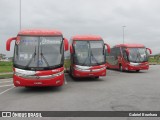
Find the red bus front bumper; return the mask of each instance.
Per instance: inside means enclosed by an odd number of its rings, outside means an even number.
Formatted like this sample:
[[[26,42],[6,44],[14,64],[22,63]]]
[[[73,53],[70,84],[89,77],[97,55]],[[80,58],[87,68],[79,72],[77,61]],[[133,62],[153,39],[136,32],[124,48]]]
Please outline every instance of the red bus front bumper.
[[[13,82],[16,87],[21,86],[21,87],[24,86],[59,86],[63,85],[64,81],[64,74],[60,75],[60,76],[48,79],[28,79],[14,75],[13,78]]]
[[[16,87],[21,86],[59,86],[63,85],[64,81],[64,74],[61,75],[53,78],[45,79],[38,79],[38,76],[37,79],[28,79],[18,76],[14,75],[13,78],[13,82]]]
[[[147,63],[142,63],[140,64],[136,66],[135,66],[128,64],[127,67],[126,65],[124,69],[130,71],[134,70],[132,71],[137,70],[148,70],[149,68],[149,64]]]
[[[64,81],[64,67],[60,67],[62,68],[52,69],[54,70],[37,71],[23,70],[24,69],[14,68],[14,70],[13,81],[14,85],[18,87],[19,86],[59,86],[63,85]]]
[[[97,67],[99,68],[95,67],[92,67],[88,70],[84,70],[76,69],[74,66],[72,74],[74,77],[93,77],[106,76],[106,66],[102,66],[104,67]]]

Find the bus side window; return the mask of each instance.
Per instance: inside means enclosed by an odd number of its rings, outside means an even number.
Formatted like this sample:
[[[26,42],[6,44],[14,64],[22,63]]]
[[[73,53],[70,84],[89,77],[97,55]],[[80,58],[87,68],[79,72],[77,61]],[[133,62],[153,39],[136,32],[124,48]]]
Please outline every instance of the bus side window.
[[[114,60],[118,59],[117,58],[116,52],[116,48],[113,48],[112,51],[112,55]]]
[[[116,47],[118,48],[115,48],[114,52],[115,50],[114,57],[115,55],[115,60],[119,59],[118,58],[119,55],[120,57],[120,48]]]

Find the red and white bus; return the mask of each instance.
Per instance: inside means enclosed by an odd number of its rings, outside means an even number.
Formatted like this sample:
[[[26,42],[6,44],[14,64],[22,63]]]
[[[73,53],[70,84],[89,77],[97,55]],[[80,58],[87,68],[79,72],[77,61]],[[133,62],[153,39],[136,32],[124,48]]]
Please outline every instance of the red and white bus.
[[[59,86],[63,85],[64,81],[64,66],[63,68],[64,62],[64,50],[67,51],[68,49],[68,41],[65,37],[64,39],[61,32],[56,30],[22,30],[24,31],[20,31],[16,37],[9,38],[6,43],[6,50],[10,52],[10,46],[12,41],[15,40],[14,52],[13,67],[14,74],[13,77],[13,82],[15,86],[44,86]]]
[[[145,47],[144,45],[140,44],[120,44],[115,46],[111,49],[111,53],[109,54],[107,54],[106,58],[107,64],[107,68],[115,69],[119,69],[121,71],[135,71],[139,72],[141,70],[147,70],[149,69],[148,56],[148,52],[147,52],[148,50],[151,55],[152,53],[151,49]]]
[[[71,54],[70,58],[71,62],[70,69],[70,74],[74,77],[90,77],[99,78],[99,76],[106,76],[106,51],[105,46],[107,46],[107,49],[109,53],[110,51],[110,47],[109,45],[104,43],[103,39],[99,36],[89,35],[76,35],[78,36],[73,36],[70,41],[70,56]]]

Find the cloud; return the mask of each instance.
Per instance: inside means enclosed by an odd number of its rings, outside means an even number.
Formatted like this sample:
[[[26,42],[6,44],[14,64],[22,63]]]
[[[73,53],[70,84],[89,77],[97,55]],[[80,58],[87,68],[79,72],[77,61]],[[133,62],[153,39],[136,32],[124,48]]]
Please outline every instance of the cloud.
[[[160,45],[159,36],[160,31],[159,26],[160,17],[159,14],[160,10],[159,6],[160,2],[159,0],[141,0],[137,1],[133,0],[57,0],[22,0],[22,29],[39,28],[57,29],[62,31],[65,37],[69,38],[74,35],[79,34],[93,34],[100,35],[104,38],[105,42],[106,42],[112,46],[116,44],[122,43],[122,26],[124,25],[126,26],[125,31],[125,43],[139,43],[143,44],[147,47],[150,47],[153,51],[154,54],[160,52],[159,43]],[[4,53],[8,55],[8,56],[12,56],[13,52],[13,43],[12,46],[11,52],[6,52],[5,47],[5,42],[9,37],[16,36],[19,31],[19,0],[0,0],[0,22],[1,20],[0,27],[0,53]]]

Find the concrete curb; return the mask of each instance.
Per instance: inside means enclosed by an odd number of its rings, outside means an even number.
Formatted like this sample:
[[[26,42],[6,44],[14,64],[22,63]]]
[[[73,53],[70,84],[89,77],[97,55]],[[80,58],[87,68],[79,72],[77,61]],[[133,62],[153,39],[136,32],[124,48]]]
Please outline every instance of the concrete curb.
[[[0,73],[0,75],[11,74],[13,74],[13,72],[7,72],[3,73]]]

